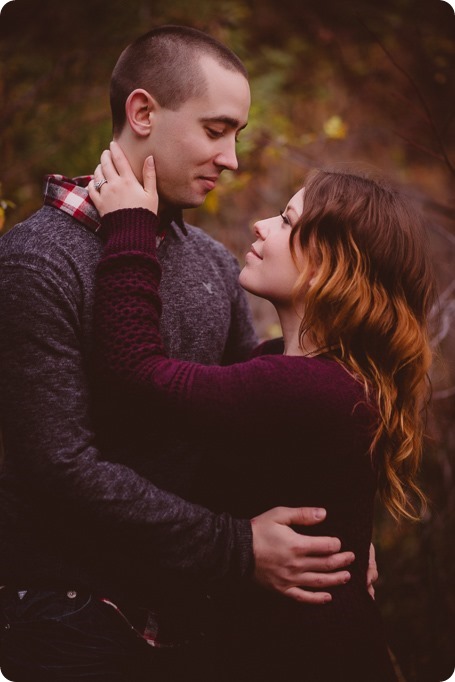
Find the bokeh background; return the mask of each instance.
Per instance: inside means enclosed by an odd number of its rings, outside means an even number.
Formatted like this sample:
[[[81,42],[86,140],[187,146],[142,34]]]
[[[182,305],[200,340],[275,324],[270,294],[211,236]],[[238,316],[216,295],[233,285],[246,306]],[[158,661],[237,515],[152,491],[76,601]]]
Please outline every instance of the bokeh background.
[[[108,91],[110,73],[121,50],[137,36],[162,23],[184,24],[205,30],[232,47],[245,62],[250,73],[253,99],[250,121],[238,144],[240,171],[222,174],[223,180],[201,208],[187,212],[187,220],[203,227],[242,258],[250,243],[250,229],[254,219],[276,213],[302,183],[308,170],[323,165],[378,171],[390,176],[419,204],[427,216],[430,242],[440,293],[440,306],[434,311],[433,330],[436,360],[432,375],[433,393],[421,483],[432,501],[421,524],[395,523],[378,508],[375,537],[380,573],[377,596],[401,680],[409,682],[439,682],[450,677],[455,665],[455,220],[455,16],[450,6],[440,0],[239,0],[79,0],[75,4],[53,0],[15,0],[4,7],[0,17],[0,230],[6,231],[41,205],[42,176],[56,171],[71,176],[92,172],[111,136]],[[258,333],[265,338],[280,333],[271,305],[251,298]]]

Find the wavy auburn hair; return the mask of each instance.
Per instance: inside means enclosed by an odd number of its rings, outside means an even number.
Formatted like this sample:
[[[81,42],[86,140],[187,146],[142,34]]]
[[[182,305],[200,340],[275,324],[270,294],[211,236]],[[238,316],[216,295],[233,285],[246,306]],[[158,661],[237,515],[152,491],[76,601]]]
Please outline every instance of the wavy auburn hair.
[[[309,260],[296,285],[296,298],[305,299],[305,312],[300,328],[300,340],[307,334],[320,350],[343,364],[350,373],[363,382],[367,398],[378,407],[378,421],[370,451],[378,471],[379,494],[394,518],[401,516],[416,520],[425,507],[425,496],[415,481],[421,458],[426,406],[429,398],[428,372],[431,362],[427,317],[435,298],[435,288],[422,219],[411,203],[396,190],[372,179],[347,173],[315,171],[305,184],[303,213],[291,232],[291,250],[295,259],[301,249]],[[307,283],[310,270],[317,271],[309,288]]]

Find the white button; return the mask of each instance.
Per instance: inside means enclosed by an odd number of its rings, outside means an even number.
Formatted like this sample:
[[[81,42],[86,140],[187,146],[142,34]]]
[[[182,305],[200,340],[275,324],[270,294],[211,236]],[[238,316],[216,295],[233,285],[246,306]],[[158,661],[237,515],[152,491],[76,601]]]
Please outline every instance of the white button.
[[[71,599],[73,599],[77,596],[77,592],[72,590],[67,592],[67,597]]]

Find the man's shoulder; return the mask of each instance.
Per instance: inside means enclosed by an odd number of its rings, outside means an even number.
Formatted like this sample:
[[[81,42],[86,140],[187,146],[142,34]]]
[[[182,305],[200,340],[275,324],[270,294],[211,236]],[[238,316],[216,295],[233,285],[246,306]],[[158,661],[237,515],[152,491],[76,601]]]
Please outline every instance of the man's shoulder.
[[[101,242],[97,236],[69,215],[55,208],[48,206],[44,206],[24,221],[16,225],[0,238],[0,257],[3,262],[22,262],[35,259],[41,262],[54,263],[83,260],[98,258],[101,252]]]
[[[9,287],[20,287],[33,286],[32,282],[37,278],[55,291],[65,291],[68,297],[91,295],[94,280],[96,265],[102,252],[102,244],[100,239],[72,217],[57,209],[49,206],[44,206],[33,215],[15,226],[0,239],[0,265],[5,275],[8,273]]]

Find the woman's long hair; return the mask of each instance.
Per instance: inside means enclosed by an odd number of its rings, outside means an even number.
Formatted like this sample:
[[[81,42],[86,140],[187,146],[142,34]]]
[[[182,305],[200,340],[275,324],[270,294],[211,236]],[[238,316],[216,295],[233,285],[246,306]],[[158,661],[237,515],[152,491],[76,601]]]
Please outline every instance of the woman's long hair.
[[[435,288],[422,219],[412,205],[397,191],[371,179],[345,173],[318,171],[312,174],[305,185],[303,214],[291,233],[291,249],[296,258],[300,248],[310,261],[296,284],[296,297],[305,299],[305,312],[300,328],[300,340],[308,333],[317,347],[343,364],[350,372],[364,383],[367,396],[377,407],[379,417],[371,448],[378,471],[378,487],[382,499],[393,516],[415,519],[425,506],[425,497],[415,480],[421,459],[425,411],[429,394],[428,372],[431,362],[427,317],[434,299]],[[309,268],[316,271],[310,289],[307,284]]]

